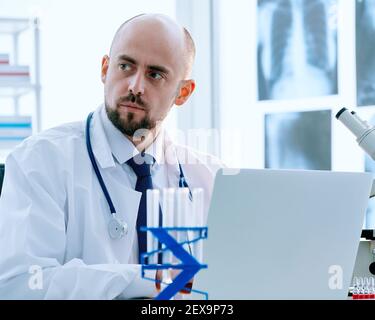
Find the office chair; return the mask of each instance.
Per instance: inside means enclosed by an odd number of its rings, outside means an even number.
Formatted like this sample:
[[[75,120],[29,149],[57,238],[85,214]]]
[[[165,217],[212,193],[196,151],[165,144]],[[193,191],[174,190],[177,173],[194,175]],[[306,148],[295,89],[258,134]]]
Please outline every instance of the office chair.
[[[4,176],[5,168],[4,164],[0,164],[0,196],[1,194],[2,187]]]

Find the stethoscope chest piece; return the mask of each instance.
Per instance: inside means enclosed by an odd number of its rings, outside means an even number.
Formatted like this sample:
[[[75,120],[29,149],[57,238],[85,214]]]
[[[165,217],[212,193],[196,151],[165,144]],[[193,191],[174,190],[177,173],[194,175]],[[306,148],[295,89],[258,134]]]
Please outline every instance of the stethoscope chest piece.
[[[121,238],[128,233],[128,225],[115,217],[112,216],[108,224],[108,230],[109,234],[112,239],[119,239]]]

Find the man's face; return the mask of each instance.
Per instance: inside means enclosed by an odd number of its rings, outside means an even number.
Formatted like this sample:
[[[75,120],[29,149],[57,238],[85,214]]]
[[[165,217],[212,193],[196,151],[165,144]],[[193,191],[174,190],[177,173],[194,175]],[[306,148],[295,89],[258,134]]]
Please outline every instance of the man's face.
[[[180,83],[183,78],[184,69],[183,56],[183,39],[177,30],[168,30],[168,27],[163,28],[153,22],[138,22],[134,21],[123,27],[113,45],[110,57],[104,56],[102,67],[102,75],[105,91],[105,103],[107,112],[110,119],[118,129],[128,136],[132,136],[137,129],[153,129],[158,122],[164,120],[179,94]]]

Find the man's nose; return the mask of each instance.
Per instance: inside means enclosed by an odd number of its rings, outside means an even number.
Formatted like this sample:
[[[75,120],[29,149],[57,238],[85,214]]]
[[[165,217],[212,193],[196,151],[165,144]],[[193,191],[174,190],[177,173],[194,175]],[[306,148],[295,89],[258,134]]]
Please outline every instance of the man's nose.
[[[129,86],[129,92],[130,92],[136,95],[143,95],[144,93],[144,77],[140,72],[136,72],[130,79]]]

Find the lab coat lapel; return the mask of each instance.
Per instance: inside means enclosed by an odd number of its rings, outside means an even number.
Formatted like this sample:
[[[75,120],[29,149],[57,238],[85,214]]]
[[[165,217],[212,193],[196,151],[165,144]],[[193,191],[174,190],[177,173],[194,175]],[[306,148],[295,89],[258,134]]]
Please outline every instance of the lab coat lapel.
[[[179,168],[179,162],[174,142],[172,140],[169,135],[165,131],[164,134],[164,159],[168,174],[168,184],[169,188],[178,188],[179,186],[179,177],[180,173]]]
[[[186,163],[183,161],[180,162],[179,157],[180,155],[184,159],[186,159],[186,154],[178,154],[176,146],[170,137],[165,133],[165,160],[167,167],[169,188],[175,188],[175,189],[179,188],[180,176],[180,172],[179,163]],[[193,201],[187,200],[187,212],[188,216],[184,218],[187,224],[187,225],[191,226],[195,224],[193,208],[194,208],[194,202],[193,204],[194,198]],[[190,180],[188,176],[186,176],[184,170],[184,174],[189,187],[192,187],[189,183]],[[191,192],[193,190],[190,188]]]
[[[141,197],[141,193],[134,190],[130,185],[129,179],[124,171],[120,166],[116,166],[105,132],[100,115],[100,110],[105,106],[100,106],[94,113],[91,125],[91,141],[94,155],[97,162],[101,168],[101,174],[109,193],[116,211],[116,216],[128,225],[128,232],[126,236],[119,240],[111,240],[116,252],[121,252],[121,261],[128,261],[135,236],[136,220]],[[112,217],[108,208],[107,222]]]
[[[115,167],[115,163],[112,154],[104,129],[100,116],[100,111],[105,106],[100,106],[94,113],[91,123],[91,142],[94,155],[96,160],[102,169],[111,167]]]
[[[113,202],[116,209],[116,216],[128,225],[128,232],[121,241],[113,240],[113,244],[116,252],[122,252],[125,256],[123,261],[128,261],[132,248],[135,237],[136,227],[136,221],[141,197],[141,193],[134,190],[128,184],[128,178],[126,172],[121,168],[111,169],[113,168],[107,168],[108,174],[106,176],[108,183],[106,183]]]

